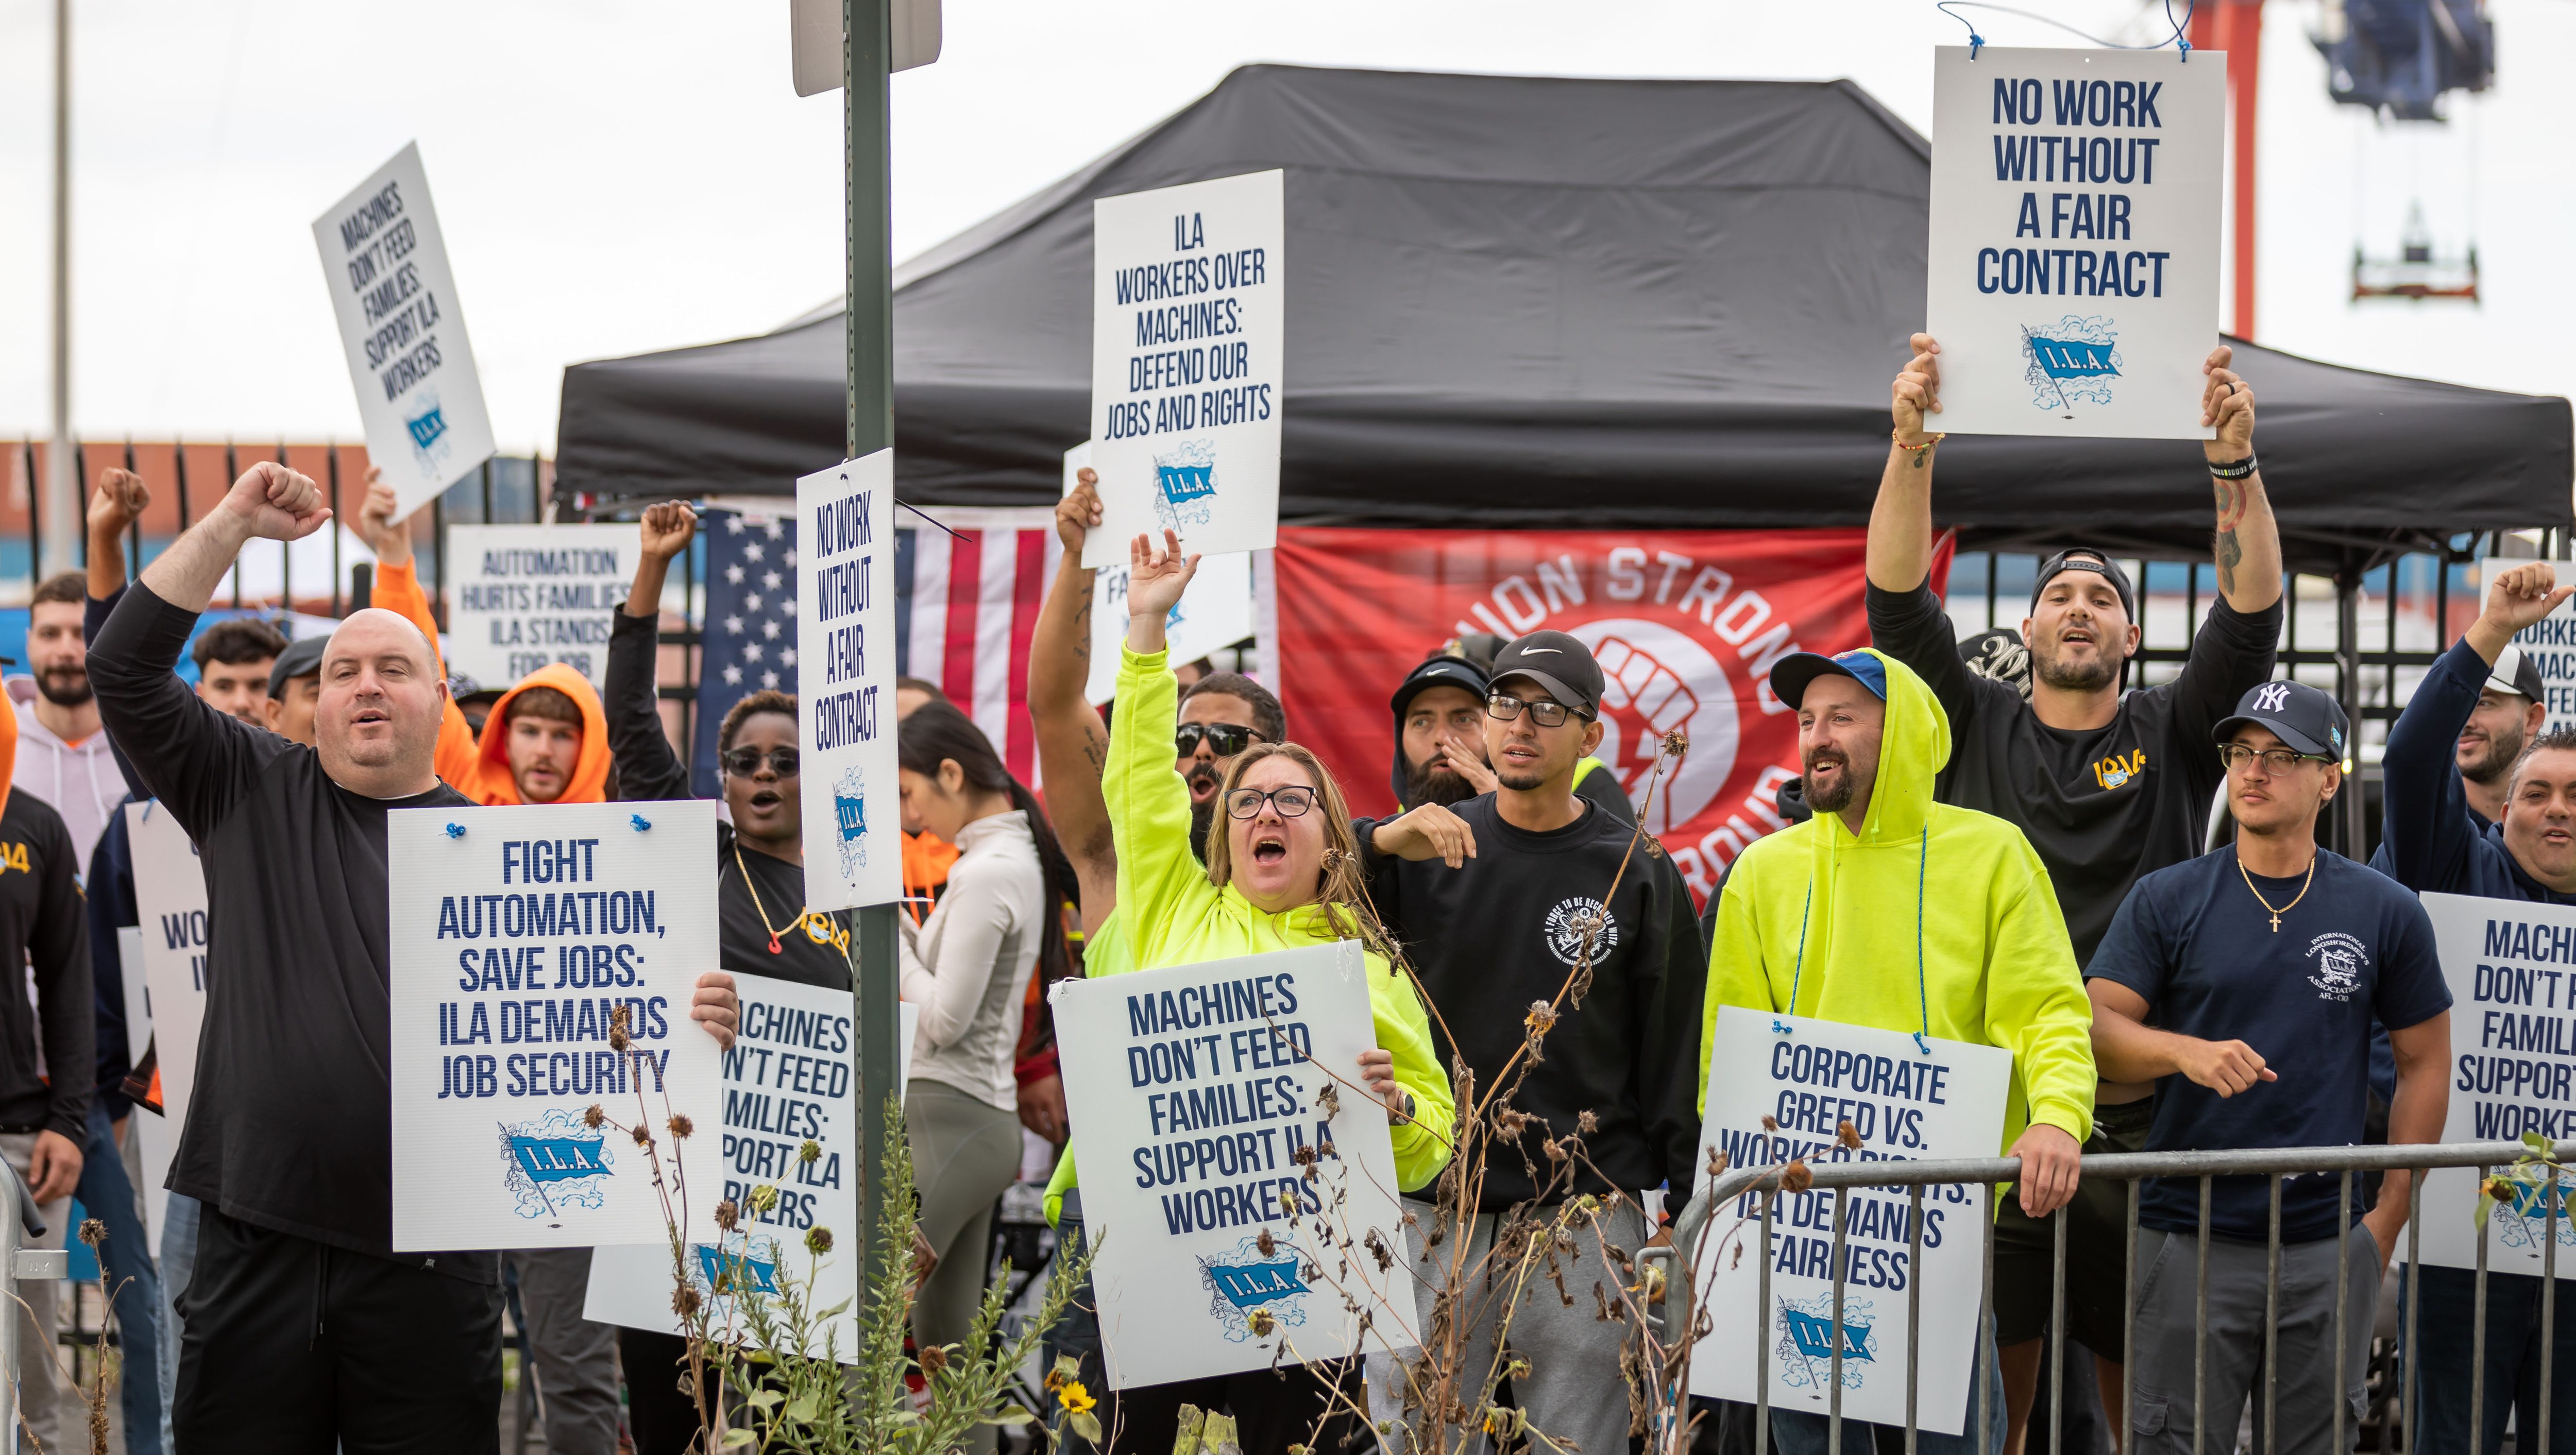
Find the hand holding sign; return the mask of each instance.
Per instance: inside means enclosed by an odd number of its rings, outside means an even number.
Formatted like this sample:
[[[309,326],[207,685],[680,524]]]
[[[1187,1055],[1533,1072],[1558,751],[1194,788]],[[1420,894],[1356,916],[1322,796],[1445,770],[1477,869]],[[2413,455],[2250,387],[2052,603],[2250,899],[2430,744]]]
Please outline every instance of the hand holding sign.
[[[2204,364],[2203,423],[2216,428],[2216,437],[2204,443],[2208,460],[2223,463],[2245,459],[2252,454],[2252,434],[2254,422],[2254,401],[2252,389],[2228,367],[2232,361],[2232,347],[2222,345],[2212,350]]]
[[[247,523],[251,537],[284,541],[298,540],[315,532],[331,519],[331,511],[322,504],[322,492],[312,479],[272,461],[261,461],[242,474],[218,507]]]
[[[1103,509],[1098,493],[1098,477],[1095,470],[1085,465],[1078,471],[1076,488],[1060,501],[1055,514],[1055,523],[1060,542],[1065,550],[1078,558],[1090,529],[1099,527],[1103,518]]]
[[[1896,435],[1911,449],[1928,442],[1927,415],[1939,413],[1939,344],[1929,334],[1915,333],[1910,341],[1914,356],[1892,385],[1892,412]]]

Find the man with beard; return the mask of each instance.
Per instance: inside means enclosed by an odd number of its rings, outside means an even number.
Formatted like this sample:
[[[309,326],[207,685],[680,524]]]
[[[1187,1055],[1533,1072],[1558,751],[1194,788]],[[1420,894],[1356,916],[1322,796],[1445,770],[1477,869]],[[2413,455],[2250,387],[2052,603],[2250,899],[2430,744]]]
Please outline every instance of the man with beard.
[[[64,572],[44,580],[32,595],[27,636],[29,677],[11,678],[5,687],[19,719],[19,746],[11,778],[13,788],[41,797],[59,812],[83,863],[127,790],[113,759],[89,681],[83,625],[88,588],[83,572]]]
[[[1489,666],[1503,642],[1487,636],[1488,647],[1479,655],[1466,639],[1454,639],[1413,668],[1391,699],[1397,742],[1390,782],[1397,796],[1397,812],[1427,803],[1448,806],[1497,790],[1497,779],[1487,759],[1483,739]],[[1635,824],[1635,810],[1619,780],[1597,756],[1586,756],[1577,764],[1573,792],[1624,824]]]
[[[2245,692],[2270,678],[2282,619],[2280,541],[2253,454],[2253,391],[2230,370],[2231,349],[2215,348],[2204,364],[2203,422],[2215,432],[2202,446],[2217,508],[2213,552],[2220,590],[2175,681],[2122,694],[2126,663],[2141,642],[2137,596],[2126,574],[2101,551],[2063,550],[2040,564],[2022,634],[2031,656],[2030,693],[1974,673],[1961,660],[1953,626],[1927,579],[1935,542],[1931,483],[1941,378],[1938,342],[1917,333],[1913,358],[1892,385],[1893,438],[1868,531],[1866,596],[1873,646],[1917,672],[1938,698],[1954,747],[1936,790],[1941,802],[1993,814],[2021,828],[2048,871],[2080,966],[2087,963],[2133,884],[2144,874],[2197,857],[2223,774],[2209,735]],[[2066,1333],[2095,1353],[2104,1409],[2118,1409],[2127,1209],[2123,1188],[2109,1182],[2079,1195],[2070,1213]],[[2007,1206],[1997,1228],[1995,1298],[2014,1448],[2018,1451],[2037,1381],[2051,1295],[2053,1233]],[[2150,1084],[2103,1084],[2092,1151],[2137,1151],[2148,1131]]]

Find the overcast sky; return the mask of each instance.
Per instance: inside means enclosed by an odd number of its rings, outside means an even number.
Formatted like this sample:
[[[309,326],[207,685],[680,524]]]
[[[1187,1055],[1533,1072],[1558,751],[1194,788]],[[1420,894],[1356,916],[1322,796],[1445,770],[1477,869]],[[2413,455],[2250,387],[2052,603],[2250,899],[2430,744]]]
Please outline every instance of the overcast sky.
[[[792,95],[785,0],[452,0],[431,10],[318,0],[75,0],[75,426],[86,435],[357,437],[357,418],[309,223],[408,140],[420,143],[502,449],[550,448],[565,363],[762,332],[839,294],[843,262],[839,96]],[[1928,132],[1931,46],[1962,41],[1964,29],[1924,0],[1689,0],[1395,0],[948,0],[944,58],[894,81],[894,231],[898,258],[944,238],[1149,126],[1251,60],[1531,74],[1854,79]],[[2565,158],[2560,98],[2576,79],[2576,5],[2564,0],[2489,0],[2499,28],[2499,81],[2452,126],[2385,128],[2326,101],[2313,0],[2271,0],[2265,37],[2259,339],[2341,363],[2549,394],[2576,391],[2576,291],[2556,284],[2576,237],[2576,169]],[[43,433],[47,416],[52,4],[0,0],[0,434]],[[2447,250],[2475,239],[2485,266],[2486,306],[2347,303],[2356,235],[2385,252],[2417,199]],[[2149,39],[2148,7],[2133,0],[2020,0],[2022,6],[2125,41]],[[1972,8],[1980,32],[1996,44],[2082,44],[2028,19]]]

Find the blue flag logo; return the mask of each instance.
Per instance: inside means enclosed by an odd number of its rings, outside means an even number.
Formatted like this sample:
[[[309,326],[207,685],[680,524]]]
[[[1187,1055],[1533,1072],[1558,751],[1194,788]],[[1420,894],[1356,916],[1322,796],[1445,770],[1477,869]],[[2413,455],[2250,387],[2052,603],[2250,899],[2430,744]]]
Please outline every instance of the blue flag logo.
[[[2112,398],[2112,383],[2121,377],[2124,360],[2117,347],[2117,335],[2110,317],[2068,315],[2052,323],[2022,329],[2026,384],[2031,387],[2033,406],[2065,414],[2076,401],[2108,405]]]

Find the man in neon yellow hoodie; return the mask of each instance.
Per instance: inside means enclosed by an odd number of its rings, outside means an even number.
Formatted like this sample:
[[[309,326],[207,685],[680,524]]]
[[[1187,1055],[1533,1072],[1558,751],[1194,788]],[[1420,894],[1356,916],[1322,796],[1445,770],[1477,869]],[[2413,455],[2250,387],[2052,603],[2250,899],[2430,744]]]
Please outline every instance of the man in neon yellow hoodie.
[[[2018,828],[1997,817],[1932,801],[1935,781],[1951,749],[1948,722],[1927,683],[1896,659],[1865,648],[1831,657],[1799,652],[1775,663],[1769,680],[1780,701],[1797,706],[1805,796],[1816,816],[1751,845],[1734,864],[1716,919],[1702,1046],[1701,1087],[1704,1110],[1711,1033],[1720,1005],[1794,1014],[2007,1049],[2014,1064],[1999,1147],[2024,1164],[2019,1196],[2031,1216],[2044,1217],[2072,1198],[2097,1079],[2090,1042],[2091,1011],[2047,870]],[[1774,1432],[1785,1455],[1826,1448],[1823,1417],[1774,1411]],[[1969,1437],[1919,1436],[1924,1452],[1974,1449]]]

